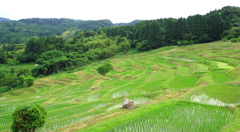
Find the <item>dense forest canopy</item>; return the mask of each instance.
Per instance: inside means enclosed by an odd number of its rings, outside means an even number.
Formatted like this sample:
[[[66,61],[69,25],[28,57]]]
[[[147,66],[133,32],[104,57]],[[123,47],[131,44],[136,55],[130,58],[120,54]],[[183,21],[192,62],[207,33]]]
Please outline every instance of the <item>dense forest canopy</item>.
[[[5,43],[12,44],[16,44],[23,43],[27,42],[30,38],[31,37],[35,36],[42,37],[56,35],[60,35],[67,30],[72,31],[72,30],[76,31],[91,30],[95,30],[99,29],[103,27],[109,27],[113,26],[112,22],[108,20],[88,21],[78,21],[70,19],[60,18],[62,19],[51,18],[53,19],[33,18],[31,19],[22,19],[18,21],[8,21],[0,22],[0,44],[7,44]]]
[[[85,20],[76,20],[63,18],[59,19],[55,18],[37,18],[23,19],[16,21],[10,21],[9,19],[1,18],[0,19],[0,44],[13,44],[26,43],[30,38],[34,36],[41,37],[51,36],[56,35],[60,35],[66,31],[71,31],[78,32],[88,30],[97,30],[104,27],[122,26],[127,25],[133,25],[140,21],[141,20],[136,20],[132,22],[128,23],[122,23],[114,24],[109,20],[99,20],[95,21],[91,20],[83,21]]]
[[[239,36],[240,18],[240,7],[232,7],[228,6],[224,7],[220,10],[211,11],[205,15],[199,15],[199,14],[191,16],[187,18],[177,18],[179,19],[171,18],[165,18],[156,20],[140,21],[136,25],[132,26],[128,26],[105,28],[100,29],[105,32],[109,36],[122,36],[126,37],[134,42],[132,45],[137,47],[140,50],[148,50],[157,48],[162,46],[173,45],[182,45],[198,43],[210,42],[222,39],[222,38],[227,39],[235,38]]]
[[[145,51],[155,49],[161,47],[174,45],[178,46],[192,44],[210,42],[223,39],[224,40],[230,39],[236,41],[240,41],[240,8],[227,6],[219,10],[212,11],[204,15],[194,15],[187,18],[166,18],[154,20],[139,21],[135,25],[119,26],[114,26],[109,20],[89,21],[82,21],[78,22],[70,19],[41,19],[37,18],[29,19],[24,19],[17,21],[0,22],[0,43],[19,43],[17,44],[4,44],[0,45],[0,64],[14,65],[22,63],[32,63],[37,65],[30,70],[25,68],[21,68],[17,70],[12,69],[11,71],[0,71],[0,85],[13,87],[26,86],[30,86],[32,83],[33,77],[41,77],[60,72],[77,68],[95,61],[109,58],[119,53],[124,53],[131,48],[136,48],[140,51]]]

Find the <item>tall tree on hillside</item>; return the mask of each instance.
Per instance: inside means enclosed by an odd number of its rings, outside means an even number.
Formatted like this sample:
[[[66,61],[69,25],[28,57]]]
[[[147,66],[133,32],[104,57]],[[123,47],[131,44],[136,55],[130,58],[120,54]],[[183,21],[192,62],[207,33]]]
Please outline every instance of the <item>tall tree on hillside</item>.
[[[190,33],[192,33],[194,22],[194,16],[190,16],[186,19],[189,30]]]
[[[29,106],[25,106],[17,107],[16,109],[12,115],[13,115],[13,122],[11,128],[12,131],[15,132],[35,132],[36,130],[36,128],[43,127],[44,123],[45,125],[46,113],[47,113],[44,109],[44,108],[37,104],[34,104]]]
[[[193,39],[195,43],[201,43],[210,41],[210,39],[208,35],[207,30],[206,17],[202,15],[195,15],[187,18],[189,19],[187,20],[189,24],[190,29],[192,36],[192,41]]]
[[[213,39],[213,40],[217,40],[221,39],[221,34],[223,33],[224,25],[224,20],[222,18],[220,13],[213,13],[209,14],[206,18],[207,24],[208,33],[209,37]]]
[[[239,27],[240,25],[240,7],[229,6],[225,6],[227,7],[223,7],[219,12],[220,12],[222,17],[226,22],[227,18],[228,16],[232,24],[232,26],[237,27]]]
[[[228,30],[231,29],[232,25],[231,21],[229,17],[227,17],[224,23],[224,30]]]
[[[2,48],[0,48],[0,64],[2,64],[6,62],[6,54],[4,49]]]
[[[175,33],[177,33],[176,30],[176,24],[177,20],[172,18],[170,18],[166,20],[166,24],[165,31],[166,29],[165,39],[166,45],[176,45],[177,34]]]
[[[151,21],[150,25],[149,23],[148,40],[152,46],[152,49],[158,48],[162,46],[163,46],[163,36],[162,31],[163,33],[162,29],[157,21]]]
[[[97,68],[98,73],[99,73],[105,77],[106,73],[107,73],[112,70],[113,70],[113,68],[112,64],[108,63],[106,63]]]
[[[50,36],[45,39],[45,43],[48,47],[48,50],[54,50],[54,49],[58,50],[62,50],[64,47],[64,41],[62,37]]]
[[[35,48],[33,47],[37,45],[37,38],[31,37],[33,38],[29,38],[31,39],[29,40],[26,46],[25,53],[28,54],[36,52],[33,50]]]
[[[47,51],[49,49],[47,48],[48,46],[45,42],[45,38],[38,38],[34,37],[32,38],[28,41],[28,42],[26,46],[25,53],[26,54],[31,55],[29,56],[33,56],[34,59],[32,60],[35,61],[40,55],[41,54]]]
[[[240,35],[240,27],[232,27],[230,31],[229,32],[229,37],[232,38],[238,38]]]
[[[62,51],[56,50],[50,50],[52,51],[48,51],[40,55],[40,56],[36,62],[40,64],[43,64],[43,66],[48,72],[48,73],[52,74],[50,73],[58,73],[64,68],[68,66],[68,59],[64,54]]]
[[[204,25],[204,20],[205,22],[204,16],[200,15],[195,15],[193,19],[193,23],[194,23],[192,27],[192,33],[194,38],[196,38],[200,36],[205,33],[205,27],[203,27]]]
[[[148,33],[149,29],[149,22],[145,21],[145,24],[143,21],[142,24],[139,28],[138,36],[138,40],[140,41],[147,40],[149,35],[148,36],[149,32]]]
[[[178,40],[189,40],[189,38],[190,40],[189,35],[190,37],[189,32],[190,34],[186,19],[182,18],[180,18],[177,20],[176,27],[176,32],[177,36],[176,36]]]

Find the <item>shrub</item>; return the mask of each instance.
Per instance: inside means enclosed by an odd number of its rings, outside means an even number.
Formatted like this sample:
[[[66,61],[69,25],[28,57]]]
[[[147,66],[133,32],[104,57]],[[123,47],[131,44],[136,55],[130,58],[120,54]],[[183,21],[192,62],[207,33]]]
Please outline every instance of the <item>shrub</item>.
[[[43,78],[45,76],[41,74],[42,75],[37,76],[40,78]]]
[[[232,42],[234,43],[240,41],[236,38],[232,38],[231,41]]]
[[[225,42],[229,39],[226,37],[225,37],[221,39],[223,40],[221,41]]]
[[[104,76],[105,76],[105,74],[109,72],[111,70],[113,70],[113,68],[112,64],[106,63],[104,64],[97,69],[98,73],[99,73]]]
[[[123,41],[125,42],[121,42],[118,46],[118,52],[124,51],[128,51],[131,47],[131,43],[130,45],[129,41]]]
[[[1,80],[2,85],[1,83],[1,85],[5,86],[14,87],[20,85],[19,82],[19,78],[18,78],[12,74],[7,74],[9,75],[5,75]]]
[[[147,51],[153,49],[152,45],[151,44],[148,40],[144,40],[142,41],[136,44],[138,45],[136,46],[139,51]]]
[[[17,77],[18,77],[22,75],[26,76],[30,76],[32,74],[30,69],[29,69],[25,67],[21,67],[16,71]]]
[[[240,37],[238,37],[238,42],[240,42]]]
[[[7,64],[9,64],[11,66],[15,65],[14,64],[14,60],[9,58],[6,59]]]
[[[16,109],[12,115],[13,115],[13,123],[11,127],[11,130],[14,132],[20,132],[18,131],[25,132],[33,132],[37,129],[36,128],[42,127],[44,125],[46,116],[46,112],[42,107],[37,104],[34,104],[29,106],[25,106],[17,107]]]
[[[2,72],[0,72],[0,79],[4,78],[5,76],[6,75]]]
[[[35,77],[29,76],[28,76],[24,78],[24,80],[26,83],[27,87],[31,86],[32,84],[33,86],[34,78]]]

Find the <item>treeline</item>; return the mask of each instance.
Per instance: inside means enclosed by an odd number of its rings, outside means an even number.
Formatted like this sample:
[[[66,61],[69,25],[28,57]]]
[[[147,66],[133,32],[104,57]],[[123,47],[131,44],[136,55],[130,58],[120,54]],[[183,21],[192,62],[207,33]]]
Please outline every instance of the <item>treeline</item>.
[[[57,18],[47,19],[33,18],[31,19],[22,19],[18,21],[4,21],[0,22],[0,44],[15,44],[24,43],[26,42],[33,36],[43,37],[55,35],[61,35],[64,31],[69,30],[81,31],[86,30],[96,30],[105,27],[109,27],[113,26],[112,22],[108,20],[88,21],[74,21],[76,20],[61,18],[63,19],[55,19]]]
[[[26,45],[5,45],[1,48],[0,57],[0,62],[10,64],[8,65],[13,65],[21,63],[36,63],[37,65],[32,71],[32,75],[35,77],[41,76],[45,76],[54,73],[58,73],[61,71],[71,69],[82,66],[88,64],[93,61],[105,59],[113,56],[119,52],[124,52],[130,49],[131,45],[129,40],[125,37],[118,37],[120,36],[112,37],[107,37],[105,33],[101,31],[83,31],[74,36],[71,41],[66,41],[61,37],[52,36],[46,37],[34,37],[30,39]]]
[[[6,73],[0,72],[0,89],[0,93],[10,90],[14,88],[28,87],[32,85],[34,81],[34,76],[33,78],[32,73],[30,69],[25,67],[21,67],[17,69],[11,69],[9,73]],[[1,89],[1,86],[5,86],[6,87],[2,87]]]
[[[140,51],[149,50],[164,46],[173,45],[183,45],[201,43],[210,42],[222,39],[229,39],[239,37],[240,33],[240,7],[232,7],[228,6],[223,8],[220,10],[211,11],[211,12],[205,15],[198,15],[190,16],[187,18],[181,18],[177,19],[173,18],[167,18],[155,20],[143,21],[138,22],[135,26],[128,26],[105,28],[100,29],[105,32],[109,36],[119,36],[126,37],[132,41],[132,47],[136,47]]]

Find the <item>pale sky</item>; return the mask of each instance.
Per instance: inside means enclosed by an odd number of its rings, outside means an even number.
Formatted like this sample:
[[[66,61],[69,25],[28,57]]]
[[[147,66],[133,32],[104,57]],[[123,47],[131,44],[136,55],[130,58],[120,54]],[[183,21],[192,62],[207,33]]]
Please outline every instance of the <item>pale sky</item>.
[[[0,17],[4,17],[13,20],[28,18],[66,18],[87,20],[91,20],[110,19],[113,23],[126,22],[130,22],[137,19],[142,20],[147,20],[172,17],[174,18],[187,17],[191,15],[200,14],[205,14],[211,11],[211,10],[220,9],[224,6],[236,6],[240,7],[240,0],[163,0],[101,0],[1,0],[0,5]]]

